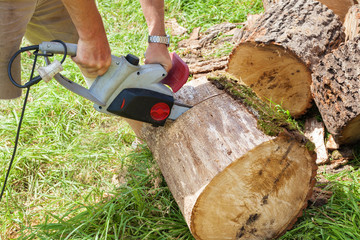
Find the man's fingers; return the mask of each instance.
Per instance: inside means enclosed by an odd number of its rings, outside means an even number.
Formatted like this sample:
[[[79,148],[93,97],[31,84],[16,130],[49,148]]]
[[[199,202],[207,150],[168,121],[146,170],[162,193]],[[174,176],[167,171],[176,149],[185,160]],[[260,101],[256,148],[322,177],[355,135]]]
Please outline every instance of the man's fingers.
[[[172,66],[172,62],[166,45],[158,43],[149,43],[148,47],[145,54],[146,59],[145,59],[144,63],[147,64],[158,63],[162,65],[167,72],[169,72]]]
[[[153,62],[149,60],[145,59],[144,63],[147,64],[157,63],[163,66],[167,73],[168,72],[169,72],[172,67],[172,66],[171,62],[163,61],[162,62],[158,61]]]
[[[85,68],[79,67],[82,73],[85,77],[91,78],[95,78],[99,76],[104,75],[106,72],[106,70],[101,69],[100,71],[99,69]]]
[[[73,60],[78,66],[85,77],[94,78],[98,76],[100,76],[106,73],[111,63],[111,60],[110,63],[104,62],[102,64],[92,63],[94,64],[90,63],[83,64],[82,61],[81,61],[75,57],[74,56]]]

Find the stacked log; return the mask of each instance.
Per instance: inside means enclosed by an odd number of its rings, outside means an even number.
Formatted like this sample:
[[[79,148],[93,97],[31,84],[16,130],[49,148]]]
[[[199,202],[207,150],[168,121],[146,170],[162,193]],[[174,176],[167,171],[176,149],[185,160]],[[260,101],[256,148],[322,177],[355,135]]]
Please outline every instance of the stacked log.
[[[242,37],[239,44],[234,48],[230,56],[227,68],[228,72],[242,81],[249,86],[265,101],[271,101],[288,110],[292,116],[297,117],[305,113],[307,109],[311,106],[312,98],[310,90],[311,80],[311,70],[319,62],[321,58],[332,50],[337,48],[345,39],[341,21],[335,14],[324,5],[316,1],[310,0],[289,0],[272,5]]]
[[[325,5],[330,9],[337,15],[339,16],[341,21],[344,22],[345,17],[350,7],[359,2],[356,0],[320,0],[318,1]],[[266,10],[272,5],[282,0],[263,0],[264,9]],[[285,0],[284,0],[282,1],[287,1]]]
[[[360,101],[360,44],[360,5],[353,5],[349,10],[346,16],[344,24],[346,37],[346,42],[342,44],[339,48],[326,55],[315,68],[312,77],[312,82],[311,90],[316,104],[320,112],[327,129],[333,136],[338,144],[353,144],[360,140],[360,109],[358,104]]]
[[[349,144],[357,142],[360,138],[360,107],[359,103],[360,99],[360,37],[352,41],[348,41],[330,54],[326,55],[315,69],[313,76],[312,92],[317,106],[322,116],[324,122],[329,132],[332,133],[340,144]]]

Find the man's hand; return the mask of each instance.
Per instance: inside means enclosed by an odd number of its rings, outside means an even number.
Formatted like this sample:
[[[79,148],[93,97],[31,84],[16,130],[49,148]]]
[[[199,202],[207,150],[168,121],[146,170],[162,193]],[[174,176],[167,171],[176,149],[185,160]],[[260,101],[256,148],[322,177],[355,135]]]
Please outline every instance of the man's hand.
[[[79,39],[77,49],[77,56],[72,58],[74,62],[78,65],[83,75],[88,78],[95,78],[102,75],[106,73],[111,63],[111,51],[108,43],[106,39],[104,40],[94,40],[96,39],[85,40]]]
[[[164,0],[140,0],[141,5],[148,27],[149,35],[162,36],[166,35],[165,31],[164,14]],[[145,54],[145,64],[156,63],[160,63],[164,67],[167,72],[169,72],[172,66],[172,64],[168,50],[166,44],[156,43],[149,43],[148,47]]]
[[[77,55],[73,59],[78,65],[84,76],[88,78],[94,78],[105,73],[111,64],[111,52],[101,17],[98,11],[94,0],[62,0],[79,34],[79,39],[77,49]]]
[[[157,43],[149,43],[148,47],[145,54],[145,64],[159,63],[160,64],[164,67],[167,72],[169,72],[172,66],[172,62],[166,45],[165,44]]]

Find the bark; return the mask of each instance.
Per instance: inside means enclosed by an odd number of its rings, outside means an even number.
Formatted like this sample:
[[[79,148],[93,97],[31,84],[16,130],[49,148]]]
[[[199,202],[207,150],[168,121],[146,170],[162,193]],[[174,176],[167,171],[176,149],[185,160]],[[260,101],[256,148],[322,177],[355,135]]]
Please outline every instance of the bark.
[[[358,3],[358,1],[356,0],[320,0],[318,1],[325,5],[330,9],[337,15],[338,15],[341,21],[344,22],[344,20],[349,8],[353,5]],[[272,5],[279,2],[281,0],[263,0],[264,9],[266,10],[267,9]],[[282,0],[285,1],[287,0]]]
[[[176,95],[177,100],[194,106],[173,122],[169,122],[163,127],[156,128],[144,123],[137,133],[139,137],[146,141],[156,160],[167,183],[189,226],[192,233],[196,239],[261,239],[277,237],[293,225],[299,215],[305,207],[310,196],[315,182],[316,167],[315,158],[312,151],[308,149],[309,143],[304,137],[293,131],[285,131],[281,134],[269,136],[259,129],[258,117],[263,115],[254,113],[259,109],[251,108],[243,103],[244,99],[238,101],[229,95],[208,82],[206,78],[201,78],[188,82]],[[217,87],[230,90],[231,82],[226,86],[217,81]]]
[[[295,117],[302,115],[311,105],[312,98],[310,93],[311,75],[311,71],[325,54],[338,47],[340,43],[344,41],[344,33],[342,28],[342,24],[332,11],[322,4],[316,1],[308,0],[291,0],[273,5],[257,20],[256,24],[243,35],[241,41],[233,50],[229,58],[229,62],[227,68],[228,72],[242,81],[253,89],[263,100],[272,101],[286,109]]]
[[[188,39],[184,39],[177,44],[182,53],[181,55],[184,62],[188,64],[190,73],[194,79],[201,77],[213,72],[222,71],[226,68],[228,58],[228,54],[220,53],[221,49],[228,48],[228,44],[234,45],[232,36],[239,30],[238,25],[244,25],[241,23],[235,24],[225,22],[211,27],[201,34],[200,32],[200,28],[195,28]]]
[[[316,68],[313,75],[313,83],[311,87],[315,102],[322,116],[324,122],[328,130],[340,144],[351,143],[357,142],[360,138],[360,64],[360,36],[354,41],[348,41],[332,53],[328,54],[324,58]]]
[[[360,36],[360,5],[353,5],[349,10],[346,16],[344,24],[345,30],[346,40],[356,40],[354,39],[358,36]]]
[[[265,11],[269,8],[274,4],[278,3],[280,1],[278,0],[262,0],[264,9]]]

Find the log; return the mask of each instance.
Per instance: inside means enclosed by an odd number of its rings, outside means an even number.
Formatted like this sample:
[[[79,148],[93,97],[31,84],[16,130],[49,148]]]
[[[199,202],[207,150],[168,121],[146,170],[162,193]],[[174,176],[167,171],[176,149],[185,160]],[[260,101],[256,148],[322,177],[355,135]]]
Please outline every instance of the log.
[[[320,2],[325,5],[330,9],[337,15],[339,16],[341,21],[344,22],[345,17],[348,11],[351,6],[358,3],[358,1],[356,0],[317,0]],[[263,0],[263,5],[265,10],[269,8],[271,5],[276,3],[280,1],[281,0]]]
[[[360,36],[354,41],[348,41],[340,46],[338,49],[324,57],[316,68],[313,75],[313,83],[311,87],[315,102],[322,116],[324,123],[328,130],[339,144],[347,144],[354,143],[360,140],[360,63]]]
[[[194,106],[173,122],[167,122],[164,127],[154,127],[145,123],[136,129],[137,135],[146,142],[158,164],[170,190],[179,206],[195,239],[258,239],[273,238],[279,236],[292,226],[305,207],[310,196],[315,182],[316,168],[314,152],[308,147],[314,147],[306,138],[291,130],[284,130],[279,133],[272,131],[274,136],[269,136],[257,127],[260,125],[258,118],[265,115],[257,113],[258,109],[266,108],[267,104],[257,104],[260,100],[255,100],[255,104],[244,104],[254,102],[240,96],[256,96],[247,89],[236,87],[235,82],[216,81],[217,86],[233,94],[233,97],[211,84],[206,78],[202,77],[186,84],[176,95],[177,100]],[[264,122],[269,120],[263,117]]]
[[[332,11],[319,2],[311,0],[289,0],[272,6],[258,19],[255,25],[244,34],[240,42],[233,50],[229,58],[227,72],[239,79],[252,88],[261,99],[279,104],[285,109],[289,110],[290,114],[295,117],[302,116],[311,105],[312,97],[310,92],[311,76],[311,70],[325,54],[338,47],[340,43],[344,41],[344,35],[342,24]]]
[[[355,5],[350,8],[345,18],[344,24],[346,39],[346,41],[350,40],[354,40],[356,37],[360,35],[360,5],[358,4],[359,5]]]

